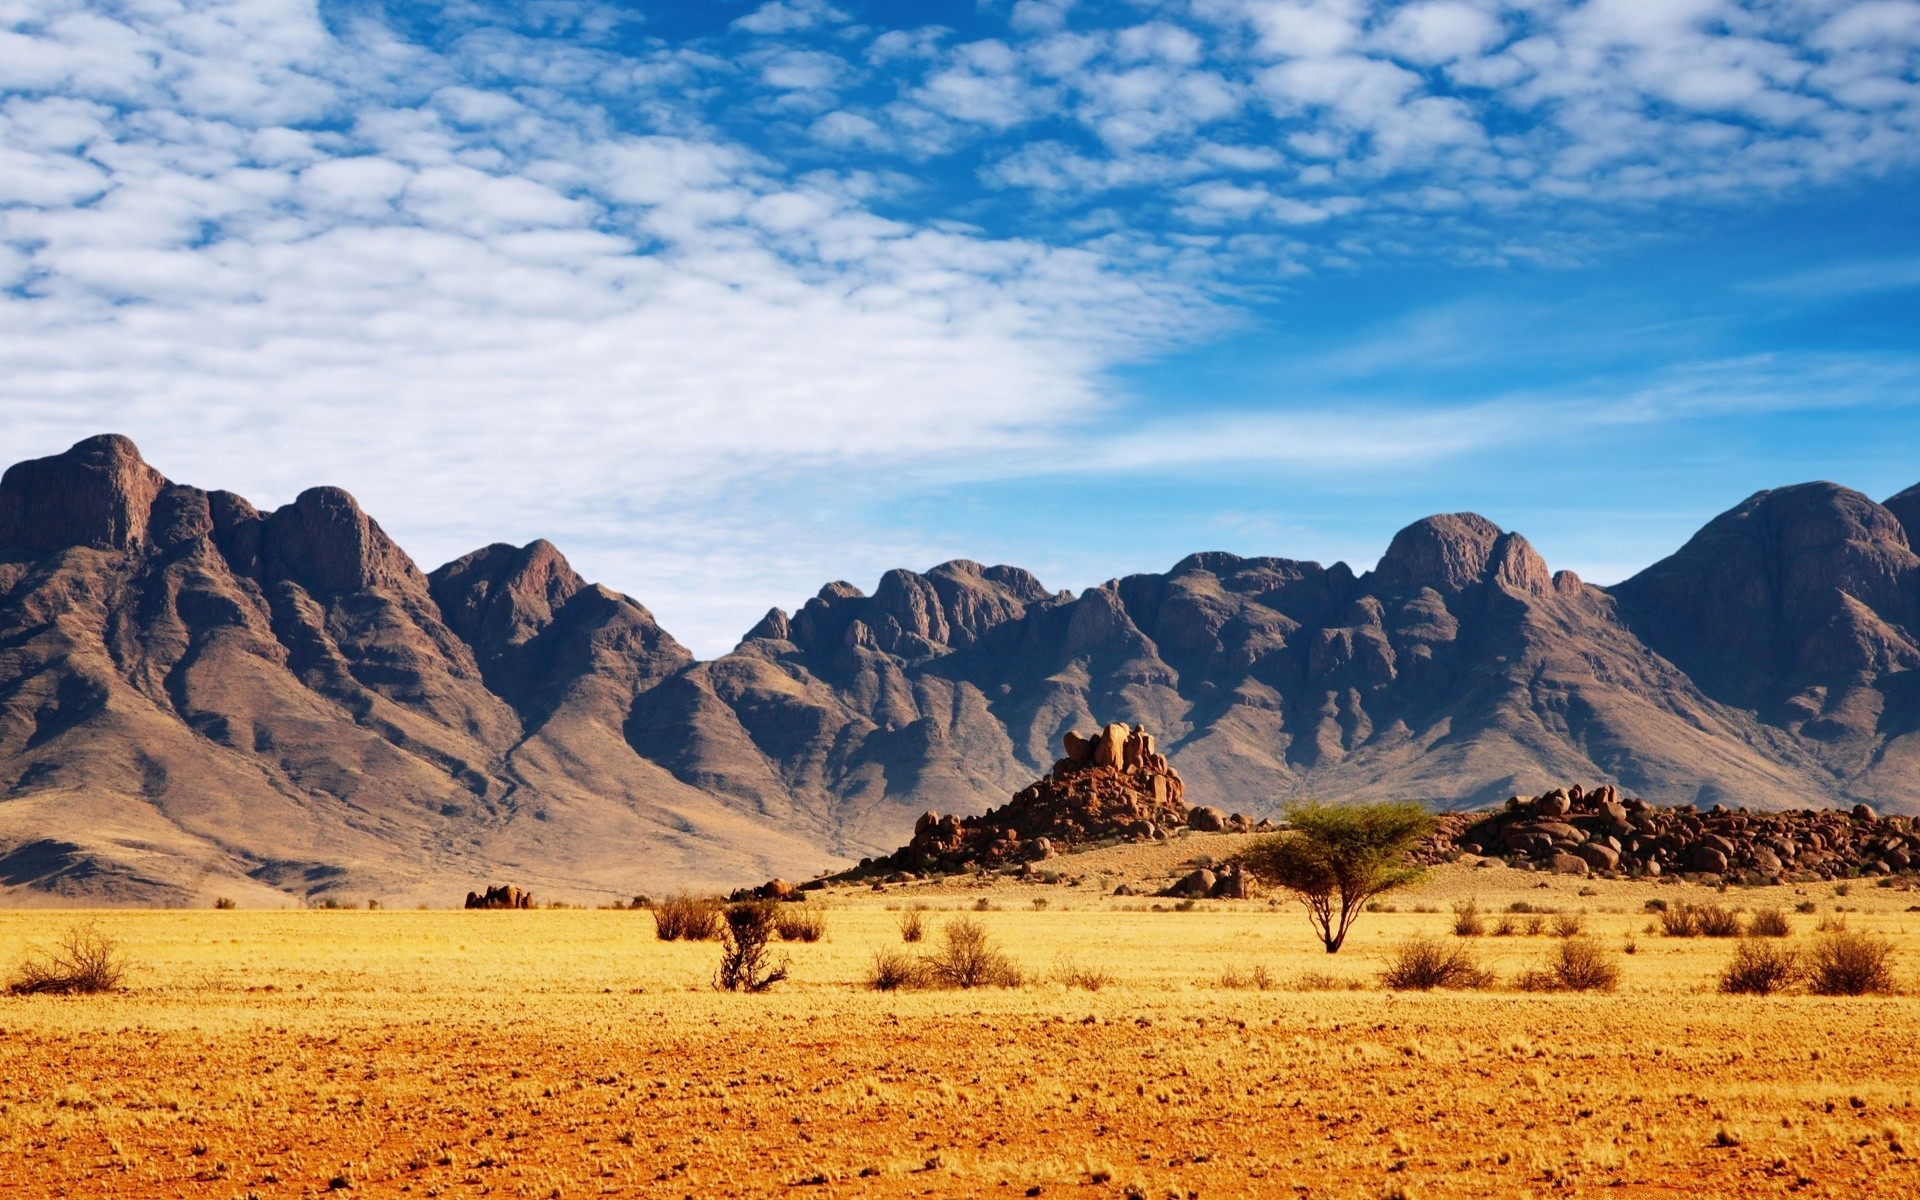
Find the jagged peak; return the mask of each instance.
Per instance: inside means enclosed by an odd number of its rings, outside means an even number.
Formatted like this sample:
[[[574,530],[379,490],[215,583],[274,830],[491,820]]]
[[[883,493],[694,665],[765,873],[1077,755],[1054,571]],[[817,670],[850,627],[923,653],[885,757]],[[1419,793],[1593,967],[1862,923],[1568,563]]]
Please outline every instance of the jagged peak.
[[[291,504],[278,508],[266,519],[261,553],[271,574],[290,579],[315,592],[335,594],[396,585],[425,585],[425,581],[412,561],[362,509],[353,495],[335,486],[319,486],[302,491]]]
[[[1893,514],[1903,527],[1910,548],[1916,548],[1916,552],[1920,554],[1920,484],[1916,484],[1888,498],[1882,506]]]

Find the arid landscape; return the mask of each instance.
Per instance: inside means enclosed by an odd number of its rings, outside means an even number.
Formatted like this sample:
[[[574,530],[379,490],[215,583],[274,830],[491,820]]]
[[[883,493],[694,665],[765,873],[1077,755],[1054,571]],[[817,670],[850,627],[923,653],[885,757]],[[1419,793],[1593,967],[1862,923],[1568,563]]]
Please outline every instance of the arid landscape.
[[[133,959],[126,990],[104,996],[0,998],[0,1155],[15,1194],[45,1196],[780,1196],[1511,1197],[1578,1196],[1895,1196],[1920,1188],[1914,1037],[1920,1033],[1920,892],[1862,882],[1716,890],[1689,884],[1580,879],[1452,863],[1361,919],[1340,955],[1322,952],[1296,903],[1266,900],[1186,902],[1106,895],[1123,882],[1148,891],[1244,844],[1242,836],[1190,834],[1161,845],[1111,847],[1061,859],[1055,882],[965,881],[818,892],[824,938],[778,944],[792,977],[765,995],[716,993],[713,943],[657,940],[647,911],[118,911],[93,918]],[[1805,950],[1832,924],[1891,938],[1900,996],[1720,995],[1715,985],[1736,940],[1662,935],[1648,900],[1786,912],[1792,931],[1780,944]],[[877,992],[868,983],[877,952],[932,952],[946,923],[978,922],[1025,976],[1020,987]],[[1379,977],[1395,947],[1417,933],[1468,946],[1495,980],[1471,991],[1394,992]],[[1621,969],[1616,993],[1530,993],[1514,983],[1561,944],[1554,926],[1574,919]],[[55,939],[77,914],[9,912],[0,918],[0,958]],[[1472,898],[1485,920],[1480,937],[1455,936],[1453,906]],[[903,945],[901,918],[924,905],[925,941]]]

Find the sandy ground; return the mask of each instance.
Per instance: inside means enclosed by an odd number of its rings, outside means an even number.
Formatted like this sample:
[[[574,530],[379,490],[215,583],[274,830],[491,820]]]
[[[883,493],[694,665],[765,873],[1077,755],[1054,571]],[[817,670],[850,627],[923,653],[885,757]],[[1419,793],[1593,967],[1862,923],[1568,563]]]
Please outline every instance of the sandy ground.
[[[1688,885],[1580,881],[1452,865],[1363,919],[1341,955],[1320,951],[1297,904],[1256,901],[1194,905],[1107,896],[1114,882],[1161,880],[1234,843],[1225,837],[1095,852],[1060,864],[1084,882],[922,885],[828,894],[826,940],[785,945],[794,977],[766,996],[715,994],[713,945],[658,942],[644,912],[197,911],[87,913],[137,961],[126,990],[105,997],[0,997],[0,1196],[1018,1196],[1900,1196],[1920,1194],[1918,998],[1724,997],[1712,985],[1732,943],[1648,933],[1647,898],[1787,908],[1802,948],[1826,919],[1893,938],[1902,988],[1920,987],[1920,894],[1858,883],[1715,893]],[[1514,903],[1578,914],[1624,972],[1616,994],[1530,995],[1508,982],[1557,945],[1550,934],[1470,939],[1500,980],[1491,991],[1395,995],[1377,983],[1389,949],[1415,932],[1450,937],[1450,903],[1471,895],[1493,923]],[[902,949],[897,923],[905,907],[925,904],[934,943],[944,922],[978,919],[1028,974],[1028,985],[1009,990],[877,994],[862,985],[876,950]],[[53,939],[77,913],[0,912],[0,966]],[[1067,966],[1108,976],[1094,993],[1059,982]]]

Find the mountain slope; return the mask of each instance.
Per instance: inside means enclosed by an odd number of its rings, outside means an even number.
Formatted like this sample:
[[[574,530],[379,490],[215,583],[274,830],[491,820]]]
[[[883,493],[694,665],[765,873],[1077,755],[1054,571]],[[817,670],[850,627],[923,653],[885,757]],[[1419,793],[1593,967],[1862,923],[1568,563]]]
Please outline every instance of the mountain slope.
[[[899,845],[926,808],[972,815],[999,803],[1053,765],[1065,732],[1124,721],[1153,731],[1196,802],[1265,816],[1290,797],[1401,798],[1464,808],[1574,780],[1613,783],[1657,801],[1800,807],[1869,802],[1896,811],[1920,810],[1920,564],[1911,547],[1920,487],[1879,504],[1829,483],[1764,491],[1716,518],[1674,554],[1609,590],[1551,571],[1524,538],[1468,512],[1424,518],[1398,533],[1373,571],[1213,552],[1074,594],[1050,591],[1025,570],[960,561],[885,575],[872,595],[832,582],[792,614],[773,609],[729,655],[699,662],[632,599],[582,579],[550,543],[487,546],[424,575],[345,491],[316,487],[276,511],[167,481],[124,438],[103,435],[0,477],[0,888],[24,898],[203,903],[216,894],[261,904],[318,896],[444,902],[487,880],[580,900],[804,875]]]

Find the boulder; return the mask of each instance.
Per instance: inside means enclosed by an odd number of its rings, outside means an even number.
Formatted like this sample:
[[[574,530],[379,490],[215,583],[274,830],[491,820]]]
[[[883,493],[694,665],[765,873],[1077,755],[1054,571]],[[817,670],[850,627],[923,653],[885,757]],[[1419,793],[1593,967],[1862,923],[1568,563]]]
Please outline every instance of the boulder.
[[[1204,832],[1224,832],[1228,827],[1228,819],[1226,813],[1217,807],[1206,806],[1192,808],[1188,815],[1188,826],[1194,830]]]
[[[1212,899],[1247,899],[1250,894],[1250,880],[1238,865],[1228,865],[1219,875],[1208,893]]]
[[[1554,873],[1584,876],[1589,873],[1589,866],[1586,860],[1575,854],[1562,851],[1552,854],[1548,860],[1548,865]]]
[[[1165,894],[1172,896],[1190,898],[1204,898],[1210,895],[1219,880],[1214,872],[1204,867],[1192,872],[1170,887]]]

